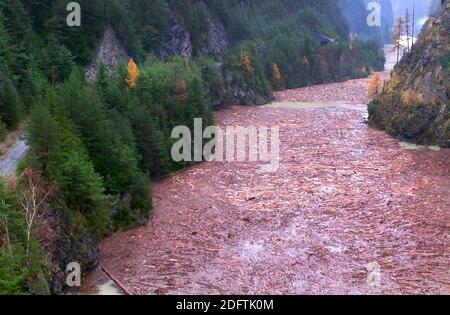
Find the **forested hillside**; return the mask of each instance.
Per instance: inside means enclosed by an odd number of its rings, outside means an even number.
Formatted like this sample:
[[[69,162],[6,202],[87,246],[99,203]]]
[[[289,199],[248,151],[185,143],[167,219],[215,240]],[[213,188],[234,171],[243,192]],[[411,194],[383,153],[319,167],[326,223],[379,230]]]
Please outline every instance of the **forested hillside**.
[[[448,105],[450,100],[450,1],[442,1],[443,5],[437,3],[434,9],[437,17],[430,19],[427,23],[425,32],[421,34],[419,39],[410,52],[406,54],[394,70],[391,78],[383,94],[376,98],[369,107],[370,117],[370,122],[375,126],[385,130],[391,134],[408,141],[429,144],[435,144],[445,147],[450,147],[450,113]]]
[[[174,163],[170,157],[170,132],[174,126],[183,125],[192,126],[194,117],[202,117],[205,124],[213,124],[212,108],[231,104],[259,105],[271,99],[274,90],[365,76],[373,70],[382,68],[384,58],[379,51],[379,43],[376,39],[350,40],[348,26],[335,1],[317,0],[244,0],[179,1],[173,0],[80,0],[82,11],[82,27],[68,27],[66,23],[66,0],[2,0],[0,6],[0,131],[2,136],[24,123],[30,151],[21,164],[18,180],[1,186],[2,205],[0,237],[0,279],[6,279],[0,293],[62,292],[63,284],[65,266],[72,261],[82,261],[84,269],[92,268],[98,262],[97,241],[109,233],[146,222],[151,208],[150,178],[162,176],[185,167],[187,163]],[[104,65],[99,65],[95,82],[89,82],[85,77],[85,69],[93,59],[99,43],[108,27],[112,29],[126,51],[138,64],[119,62],[111,74]],[[23,210],[22,195],[29,193],[32,183],[39,183],[42,199],[39,211],[43,222],[53,222],[48,226],[41,222],[28,228],[18,213]],[[28,248],[30,243],[34,244],[32,253]],[[49,279],[50,289],[45,285]]]

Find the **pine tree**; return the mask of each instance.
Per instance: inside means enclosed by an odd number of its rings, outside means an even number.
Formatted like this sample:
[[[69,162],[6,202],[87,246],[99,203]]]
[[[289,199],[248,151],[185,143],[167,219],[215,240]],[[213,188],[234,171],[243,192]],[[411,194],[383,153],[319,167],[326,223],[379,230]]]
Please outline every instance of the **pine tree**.
[[[404,17],[398,17],[394,26],[392,36],[393,36],[392,40],[393,44],[393,51],[397,51],[397,63],[399,62],[400,56],[400,51],[402,47],[402,38],[405,34],[405,22],[403,18]]]
[[[168,157],[164,139],[164,134],[157,128],[153,118],[149,111],[143,105],[136,105],[132,110],[130,119],[132,124],[139,151],[142,156],[142,164],[143,168],[149,171],[152,176],[156,177],[164,175],[169,171],[167,167]]]
[[[47,167],[52,154],[56,154],[59,149],[59,129],[58,125],[49,112],[45,107],[38,105],[31,109],[30,122],[27,131],[27,139],[31,146],[32,155],[41,165],[43,171],[48,172],[50,171]]]
[[[22,114],[22,105],[20,97],[15,87],[10,79],[6,78],[3,83],[3,85],[0,81],[0,115],[5,123],[8,129],[11,130],[17,126],[20,121]]]
[[[42,73],[38,62],[38,58],[33,55],[30,55],[25,76],[23,82],[21,89],[22,93],[23,101],[25,108],[28,109],[34,104],[35,104],[37,99],[41,98],[45,94],[49,87],[48,81],[44,74]]]
[[[4,26],[4,17],[1,11],[0,12],[0,79],[1,81],[2,72],[9,73],[9,68],[11,67],[13,62],[13,58],[10,49],[10,39],[8,34]]]
[[[90,227],[95,234],[100,237],[110,229],[110,214],[108,213],[103,184],[100,176],[96,173],[92,164],[84,153],[77,150],[65,150],[62,154],[61,164],[58,168],[56,178],[65,200],[70,209],[80,212],[87,218],[90,223]]]
[[[98,92],[103,99],[104,100],[106,100],[109,88],[110,80],[111,79],[108,73],[107,67],[102,63],[98,66],[95,84],[97,92]]]

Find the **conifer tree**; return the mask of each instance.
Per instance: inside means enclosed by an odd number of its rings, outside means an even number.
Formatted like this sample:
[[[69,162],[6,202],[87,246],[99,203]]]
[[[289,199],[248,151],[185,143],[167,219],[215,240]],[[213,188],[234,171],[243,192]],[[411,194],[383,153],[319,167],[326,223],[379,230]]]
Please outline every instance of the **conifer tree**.
[[[2,71],[8,73],[9,67],[12,66],[13,60],[13,58],[10,49],[10,39],[8,34],[5,28],[3,23],[4,17],[1,11],[0,12],[0,80],[2,75]]]
[[[404,17],[398,17],[394,26],[392,36],[393,36],[392,40],[393,44],[393,51],[397,51],[397,63],[399,62],[400,56],[400,51],[402,48],[402,38],[405,34],[405,22],[403,18]]]
[[[19,124],[22,114],[22,105],[21,100],[16,88],[12,82],[9,78],[5,78],[3,84],[0,81],[0,115],[5,123],[8,129],[11,130],[15,128]]]
[[[46,108],[40,105],[37,105],[31,109],[30,120],[27,131],[27,141],[31,144],[33,157],[40,163],[43,171],[47,173],[50,171],[47,167],[52,154],[57,154],[59,147],[59,128],[56,122]]]

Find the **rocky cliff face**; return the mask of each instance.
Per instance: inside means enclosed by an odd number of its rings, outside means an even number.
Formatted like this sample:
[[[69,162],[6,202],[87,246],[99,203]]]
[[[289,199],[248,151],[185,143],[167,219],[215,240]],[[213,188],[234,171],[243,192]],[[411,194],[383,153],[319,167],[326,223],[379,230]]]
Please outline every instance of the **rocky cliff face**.
[[[225,52],[229,46],[229,42],[227,36],[225,28],[219,20],[209,9],[204,1],[190,1],[189,6],[193,11],[202,12],[203,20],[201,34],[195,43],[185,20],[185,13],[177,11],[176,6],[170,6],[168,27],[163,36],[159,47],[153,52],[158,59],[166,59],[176,55],[188,58],[198,55],[211,57],[218,56]],[[92,61],[86,69],[86,77],[90,80],[94,80],[96,75],[97,68],[101,62],[106,65],[107,69],[111,72],[115,69],[119,60],[123,59],[126,60],[131,58],[111,27],[107,27],[103,37],[98,46],[93,56]]]
[[[42,216],[42,230],[40,234],[45,234],[45,240],[41,240],[47,254],[47,258],[50,265],[51,275],[49,283],[51,290],[53,294],[63,294],[67,289],[66,278],[67,276],[66,269],[69,264],[73,262],[79,263],[82,270],[82,274],[91,270],[97,266],[99,261],[99,253],[97,240],[95,236],[88,232],[77,227],[76,219],[71,214],[69,210],[64,206],[54,207],[46,206]]]
[[[190,1],[189,6],[192,10],[202,13],[203,27],[199,38],[194,42],[193,37],[190,32],[185,19],[185,14],[178,12],[174,5],[170,9],[169,26],[162,38],[159,48],[155,49],[154,53],[156,57],[163,60],[175,56],[181,56],[185,58],[190,58],[196,55],[214,57],[222,55],[230,46],[226,30],[221,22],[209,9],[207,5],[204,1]],[[205,88],[210,105],[216,109],[231,104],[254,105],[262,105],[273,99],[272,95],[262,95],[255,91],[239,84],[232,72],[219,65],[219,70],[222,74],[224,79],[224,84],[220,99],[208,94],[209,82],[205,82]],[[101,63],[105,64],[109,72],[114,71],[117,65],[120,60],[127,60],[131,57],[127,52],[111,27],[107,27],[101,40],[93,56],[92,61],[86,69],[85,73],[88,80],[95,80],[98,67]]]
[[[430,19],[426,29],[410,53],[406,54],[394,70],[384,93],[369,105],[370,121],[372,125],[383,129],[392,134],[409,141],[437,144],[446,147],[450,147],[450,15],[450,0],[443,0],[443,12],[439,17]]]
[[[191,37],[185,26],[178,16],[173,11],[170,13],[169,26],[167,31],[164,35],[160,48],[155,51],[156,56],[161,59],[165,59],[171,56],[178,55],[187,58],[192,56],[192,46]]]
[[[185,20],[185,16],[186,12],[178,12],[174,5],[170,10],[169,28],[163,36],[160,48],[155,51],[155,55],[162,60],[174,55],[179,55],[185,57],[192,57],[193,55],[210,56],[218,56],[225,52],[229,45],[227,35],[224,27],[217,17],[211,12],[205,2],[201,1],[190,1],[189,6],[193,11],[202,13],[202,29],[197,40],[193,43],[193,37]]]
[[[109,72],[113,72],[116,68],[117,64],[120,60],[128,60],[130,57],[126,51],[122,44],[118,39],[114,31],[111,27],[107,27],[101,40],[95,52],[92,60],[88,67],[86,68],[85,73],[88,80],[95,80],[98,66],[102,63],[104,64]]]
[[[197,2],[195,5],[197,10],[199,10],[205,14],[205,28],[201,35],[200,44],[198,48],[200,55],[211,56],[218,56],[225,52],[229,45],[227,35],[224,27],[217,17],[212,14],[209,10],[204,2]]]

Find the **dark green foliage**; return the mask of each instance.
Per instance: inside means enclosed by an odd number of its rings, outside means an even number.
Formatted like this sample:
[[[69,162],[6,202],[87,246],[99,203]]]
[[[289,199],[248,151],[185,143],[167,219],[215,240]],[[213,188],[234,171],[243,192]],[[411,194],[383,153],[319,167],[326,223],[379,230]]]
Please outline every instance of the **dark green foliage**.
[[[383,67],[383,56],[376,35],[370,43],[362,42],[354,42],[351,49],[348,26],[340,12],[338,1],[321,1],[291,0],[273,1],[269,0],[249,1],[236,1],[217,0],[208,2],[211,9],[220,19],[225,26],[232,44],[240,47],[235,55],[234,61],[229,59],[226,65],[237,74],[239,83],[249,83],[261,93],[267,93],[266,81],[271,79],[273,64],[278,64],[287,88],[340,80],[367,75],[370,68],[379,69]],[[251,80],[244,80],[239,73],[240,69],[236,67],[238,56],[243,49],[250,50],[252,62],[255,66],[255,71]],[[335,41],[322,46],[323,35]],[[264,75],[259,74],[258,66],[263,68]],[[304,62],[305,56],[309,62],[307,67]],[[362,14],[367,13],[363,7]]]
[[[162,176],[167,171],[164,171],[165,165],[169,164],[169,156],[167,155],[168,147],[166,143],[166,139],[163,131],[158,129],[155,120],[150,113],[150,111],[143,105],[138,105],[131,109],[130,115],[130,119],[137,142],[139,152],[143,158],[142,163],[143,168],[149,171],[154,176]]]
[[[127,200],[128,213],[132,211],[139,214],[135,221],[147,215],[151,205],[148,176],[140,170],[139,163],[141,158],[137,153],[133,132],[127,118],[119,114],[116,110],[106,108],[101,98],[94,87],[87,84],[79,73],[75,72],[66,83],[60,85],[54,90],[50,90],[41,102],[46,103],[53,114],[42,106],[32,110],[28,138],[32,146],[32,154],[38,163],[48,175],[50,180],[55,181],[65,198],[66,203],[71,209],[83,213],[90,223],[90,227],[100,235],[109,230],[109,221],[112,217],[112,212],[107,210],[107,196],[122,196],[120,200]],[[121,222],[115,222],[116,226],[122,226]]]
[[[108,107],[116,110],[126,117],[131,125],[136,142],[138,151],[141,157],[140,165],[154,177],[158,177],[182,168],[186,164],[173,162],[170,153],[173,142],[170,136],[173,128],[180,125],[186,125],[193,128],[194,118],[202,118],[205,126],[213,124],[211,109],[205,101],[201,72],[195,64],[190,64],[183,60],[177,58],[167,63],[163,62],[152,61],[143,65],[140,70],[140,78],[135,91],[127,91],[123,83],[123,75],[120,75],[121,70],[106,84],[101,83],[101,76],[97,82],[97,86],[103,91],[103,96]]]
[[[99,237],[110,230],[109,220],[110,216],[107,212],[107,206],[101,177],[96,174],[93,166],[86,155],[81,152],[73,151],[68,151],[61,154],[62,163],[57,171],[55,178],[58,183],[67,205],[71,209],[77,211],[86,216],[90,224],[89,228],[96,232]]]
[[[22,188],[18,187],[13,191],[6,185],[3,179],[0,179],[0,295],[25,294],[49,294],[49,289],[46,280],[47,272],[44,259],[40,248],[34,240],[31,240],[28,253],[26,250],[26,225],[24,215],[18,204],[18,197]]]
[[[148,52],[159,47],[163,37],[169,26],[169,7],[166,0],[154,0],[150,1],[130,0],[129,10],[135,13],[133,16],[133,22],[136,24],[135,29],[139,35],[139,39],[143,44],[143,49]]]
[[[58,82],[61,82],[67,79],[72,72],[75,66],[72,55],[70,51],[66,46],[62,45],[52,39],[48,44],[49,49],[45,51],[45,55],[43,57],[43,66],[46,71],[45,73],[50,82],[54,85]]]
[[[205,93],[208,98],[208,103],[214,108],[223,105],[223,101],[225,96],[225,84],[223,76],[221,72],[221,65],[208,58],[200,58],[197,63],[200,69],[205,89]]]
[[[0,82],[0,115],[5,123],[8,129],[12,130],[16,127],[20,121],[22,113],[22,103],[19,95],[15,87],[10,79],[5,78],[3,82]]]
[[[73,72],[67,81],[58,85],[54,88],[48,86],[43,88],[43,95],[36,101],[37,105],[32,109],[28,131],[28,139],[32,147],[30,163],[47,174],[49,179],[57,185],[68,207],[84,216],[89,224],[89,228],[100,235],[109,231],[111,219],[116,228],[128,227],[145,221],[151,208],[151,200],[149,175],[156,177],[181,169],[189,163],[174,163],[169,155],[174,140],[169,136],[174,126],[186,125],[193,129],[194,118],[202,118],[205,126],[213,124],[212,113],[205,100],[201,72],[197,66],[180,59],[175,59],[170,62],[149,62],[141,67],[141,74],[136,90],[129,90],[125,83],[126,74],[121,66],[111,78],[107,76],[104,67],[100,67],[97,81],[93,84],[88,84],[80,72]]]
[[[4,122],[0,119],[0,141],[4,141],[6,139],[8,132],[7,128]]]
[[[86,217],[89,223],[89,228],[100,236],[110,230],[109,223],[110,217],[107,213],[107,206],[102,179],[95,171],[91,161],[83,145],[77,136],[69,122],[61,116],[57,121],[44,106],[32,108],[30,119],[30,123],[28,128],[27,137],[32,146],[30,154],[34,162],[34,167],[48,174],[49,180],[56,183],[67,205],[71,210],[79,212]]]
[[[31,110],[30,121],[28,128],[27,137],[32,146],[33,153],[38,160],[40,164],[38,168],[48,172],[47,163],[58,150],[60,147],[60,142],[59,127],[56,121],[51,116],[49,112],[45,107],[37,106]]]
[[[10,38],[4,25],[4,18],[2,13],[0,10],[0,76],[2,72],[5,73],[9,73],[10,71],[9,67],[11,66],[13,61],[13,57],[10,48],[11,43]]]
[[[450,67],[450,55],[448,55],[442,59],[442,65],[445,69],[449,69]]]

